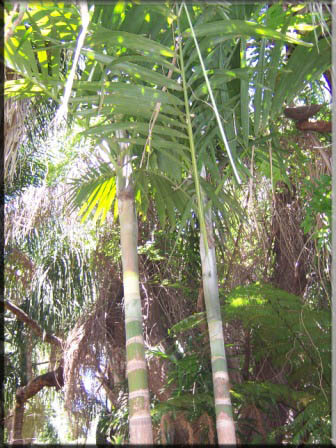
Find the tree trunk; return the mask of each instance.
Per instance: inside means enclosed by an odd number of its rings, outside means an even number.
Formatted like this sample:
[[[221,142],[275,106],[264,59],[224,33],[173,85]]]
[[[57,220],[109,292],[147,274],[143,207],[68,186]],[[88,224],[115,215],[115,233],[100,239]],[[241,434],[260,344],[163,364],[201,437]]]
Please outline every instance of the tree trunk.
[[[142,315],[139,284],[138,262],[137,249],[137,223],[134,200],[134,194],[132,186],[128,183],[129,179],[123,178],[118,186],[118,203],[120,226],[120,234],[122,258],[124,293],[126,338],[127,370],[129,393],[129,422],[130,444],[153,444],[153,437],[150,410],[150,403],[145,352],[142,323]]]
[[[204,295],[206,309],[210,343],[212,369],[216,417],[217,436],[219,444],[236,444],[235,430],[230,397],[230,389],[227,362],[225,353],[223,329],[219,299],[218,284],[215,249],[212,225],[211,208],[205,212],[205,216],[208,246],[208,252],[206,249],[202,233],[200,237],[200,247],[202,271]],[[205,177],[205,170],[203,166],[202,171],[202,176]]]
[[[16,401],[13,416],[13,424],[10,439],[10,444],[17,444],[21,445],[26,443],[22,437],[22,430],[24,418],[25,403],[31,398],[36,395],[39,391],[45,387],[55,387],[58,391],[64,386],[63,371],[63,361],[61,361],[60,366],[54,371],[50,371],[33,379],[25,386],[18,388],[16,392]]]
[[[24,403],[16,403],[14,410],[13,422],[13,426],[11,438],[10,443],[14,445],[23,445],[24,441],[22,437],[22,432],[24,416]]]

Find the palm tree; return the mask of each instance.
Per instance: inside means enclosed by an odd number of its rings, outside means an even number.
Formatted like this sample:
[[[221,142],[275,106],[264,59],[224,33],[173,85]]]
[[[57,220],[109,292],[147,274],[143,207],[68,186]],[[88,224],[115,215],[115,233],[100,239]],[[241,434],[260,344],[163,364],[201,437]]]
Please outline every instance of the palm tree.
[[[142,317],[139,282],[138,260],[137,251],[138,231],[134,195],[133,180],[131,174],[132,169],[127,151],[127,144],[120,144],[121,150],[125,155],[120,157],[120,171],[117,181],[117,192],[120,227],[120,241],[122,256],[125,314],[127,369],[129,392],[129,418],[130,442],[134,444],[139,443],[153,444],[153,438],[150,411],[150,403],[142,324]]]
[[[202,23],[203,18],[201,13],[195,22],[195,30],[190,18],[186,6],[185,8],[190,28],[189,32],[193,37],[196,48],[187,53],[189,68],[197,50],[201,68],[198,64],[198,76],[194,73],[185,74],[183,60],[181,64],[183,85],[188,78],[188,87],[192,86],[191,80],[196,83],[195,91],[199,96],[204,92],[209,95],[218,126],[217,133],[221,136],[238,182],[239,178],[222,125],[217,106],[208,78],[206,70],[210,68],[212,73],[212,83],[222,82],[223,76],[230,75],[240,79],[240,114],[233,116],[230,123],[224,127],[233,141],[233,151],[237,154],[236,140],[241,138],[233,128],[233,121],[241,121],[242,130],[242,144],[248,149],[250,131],[249,124],[249,94],[246,61],[246,41],[243,37],[240,44],[242,53],[240,64],[236,67],[229,64],[214,55],[218,49],[230,55],[229,61],[236,50],[235,46],[221,44],[221,34],[226,41],[229,34],[236,35],[237,28],[249,37],[259,38],[258,34],[276,39],[282,46],[284,41],[294,41],[290,38],[265,27],[257,28],[254,24],[237,20],[230,22],[226,19],[215,24]],[[218,285],[216,267],[214,238],[211,215],[211,207],[203,214],[207,201],[206,194],[203,203],[198,202],[198,214],[202,221],[202,215],[206,218],[200,238],[200,246],[202,266],[204,295],[206,307],[212,360],[214,391],[217,420],[217,433],[219,443],[235,443],[235,433],[230,400],[229,387],[219,300],[218,295]],[[185,88],[185,102],[188,119],[189,103],[193,105],[195,115],[199,117],[201,112],[203,117],[199,120],[201,131],[197,126],[197,119],[194,128],[199,137],[197,144],[197,154],[204,154],[204,146],[215,152],[211,145],[216,139],[209,141],[210,129],[204,123],[217,123],[212,117],[213,113],[209,108],[199,107],[199,101],[195,92],[188,99]],[[261,72],[264,68],[259,61],[256,73],[255,117],[254,130],[257,137],[259,131],[260,111],[260,80]],[[220,111],[224,116],[232,93],[228,87],[223,85],[224,94],[217,95]],[[213,49],[203,62],[200,48],[209,48],[209,38],[215,40],[216,35],[218,44],[210,41]],[[264,52],[265,38],[262,42],[259,60],[264,64]],[[211,167],[211,174],[218,181],[218,174],[205,158],[207,167]],[[193,175],[197,185],[199,173],[194,163]],[[192,132],[190,132],[191,153],[194,149]],[[202,74],[205,81],[199,83]],[[267,112],[263,117],[267,123]],[[202,169],[205,178],[205,168],[203,164]],[[307,44],[296,40],[296,43]],[[199,36],[204,38],[197,41]],[[209,119],[204,119],[207,114]],[[250,14],[254,12],[252,7]]]
[[[212,213],[212,209],[207,207],[206,195],[203,199],[205,211],[206,235],[207,240],[205,244],[203,233],[200,234],[200,249],[202,272],[204,299],[207,317],[211,355],[215,406],[217,420],[216,423],[218,440],[220,444],[236,444],[235,428],[230,397],[230,388],[229,377],[224,344],[223,325],[220,307],[215,246],[215,240],[213,232]],[[205,178],[205,170],[203,166],[201,175]]]
[[[131,168],[130,155],[126,153],[121,154],[126,145],[119,141],[123,139],[122,129],[147,130],[146,123],[131,123],[128,118],[125,122],[115,121],[103,131],[111,133],[114,129],[118,142],[117,146],[116,169],[118,181],[118,203],[121,231],[121,241],[124,276],[125,310],[125,321],[127,341],[127,368],[129,384],[130,422],[130,443],[153,443],[149,408],[149,395],[144,354],[144,343],[142,333],[141,308],[138,279],[137,257],[136,253],[137,235],[136,217],[134,211],[134,203],[133,180],[129,171],[125,176],[122,172]],[[158,99],[167,109],[170,114],[176,100],[163,91],[159,94],[148,88],[134,88],[130,86],[123,89],[122,83],[115,83],[113,93],[120,92],[112,97],[121,112],[129,105],[130,97],[138,95],[143,98],[144,102],[137,110],[132,110],[132,115],[143,115],[145,110],[153,109],[158,103]],[[87,59],[86,70],[79,84],[74,83],[74,87],[80,94],[84,91],[89,90],[96,84],[104,88],[104,80],[85,81],[85,77],[91,77],[92,73],[100,69],[101,59],[105,59],[104,63],[111,63],[114,58],[108,55],[104,56],[105,38],[100,41],[99,35],[105,34],[106,30],[100,23],[95,23],[93,19],[91,24],[96,34],[97,38],[95,43],[91,42],[91,47],[95,52],[95,45],[102,49],[102,55],[96,52],[93,64]],[[148,50],[148,60],[151,66],[158,61],[173,69],[175,68],[162,57],[175,55],[169,48],[148,39],[138,37],[122,31],[116,34],[109,33],[112,39],[121,38],[131,50],[135,45],[142,50]],[[55,58],[60,59],[65,54],[58,50],[49,52],[44,65],[39,54],[45,55],[46,49],[37,50],[37,64],[33,68],[37,76],[33,79],[25,74],[33,87],[38,86],[51,96],[56,97],[49,89],[52,76],[48,79],[43,78],[46,74],[45,67],[49,67],[48,58],[54,62]],[[162,75],[153,73],[146,68],[142,68],[121,58],[120,67],[116,67],[118,73],[121,70],[131,75],[139,69],[142,75],[157,83],[172,85],[178,90],[178,85]],[[22,63],[31,70],[31,65],[26,58],[31,51],[41,46],[42,35],[37,31],[35,40],[26,45],[27,54],[20,58],[13,49],[13,40],[8,41],[8,58],[17,70],[22,68]],[[71,23],[74,28],[79,27],[78,13],[72,17]],[[92,116],[97,114],[92,106],[95,102],[95,95],[89,97]],[[33,26],[35,17],[40,13],[39,7],[33,9]],[[16,32],[18,36],[24,31],[24,27],[17,26]],[[108,190],[110,197],[114,186],[109,181]],[[101,195],[102,191],[99,186],[94,193]],[[29,95],[29,87],[25,86],[24,93]],[[65,11],[61,10],[60,16],[64,20]],[[56,78],[60,75],[55,71],[51,74]],[[166,146],[165,140],[158,145]],[[107,110],[103,110],[103,120]],[[167,121],[174,121],[168,116]],[[97,101],[101,102],[100,98],[96,96]],[[55,86],[60,85],[58,79]],[[162,126],[162,132],[166,134],[165,130]],[[77,11],[70,8],[74,14]],[[91,201],[96,197],[91,195]]]

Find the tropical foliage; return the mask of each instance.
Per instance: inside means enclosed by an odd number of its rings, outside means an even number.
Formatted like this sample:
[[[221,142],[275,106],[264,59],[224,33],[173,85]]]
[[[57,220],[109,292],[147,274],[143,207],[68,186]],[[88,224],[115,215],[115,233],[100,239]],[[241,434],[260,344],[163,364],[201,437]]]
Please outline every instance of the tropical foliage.
[[[330,259],[331,185],[330,150],[330,13],[328,5],[268,3],[148,4],[139,2],[89,3],[35,3],[6,5],[5,54],[6,141],[5,162],[6,204],[5,261],[5,306],[6,370],[5,399],[7,439],[20,444],[22,440],[56,441],[49,393],[35,394],[45,386],[55,387],[72,418],[72,439],[79,438],[97,417],[97,444],[128,442],[197,443],[223,443],[227,434],[220,429],[227,419],[233,418],[238,443],[328,443],[330,439]],[[23,430],[29,405],[49,416],[43,430],[35,426],[35,434]],[[218,351],[220,337],[224,341],[226,354]],[[218,355],[228,360],[217,370]],[[208,271],[215,281],[211,288],[207,282]]]

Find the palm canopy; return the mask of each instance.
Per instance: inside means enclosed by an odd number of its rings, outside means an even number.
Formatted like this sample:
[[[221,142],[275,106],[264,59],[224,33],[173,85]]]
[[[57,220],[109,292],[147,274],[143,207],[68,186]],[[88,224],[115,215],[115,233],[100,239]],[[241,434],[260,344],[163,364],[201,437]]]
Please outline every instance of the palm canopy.
[[[222,190],[224,171],[219,168],[218,157],[227,161],[225,150],[231,150],[233,162],[242,176],[249,173],[240,158],[249,154],[248,144],[266,130],[270,119],[275,119],[281,110],[284,101],[291,101],[304,81],[319,78],[330,62],[327,38],[321,39],[317,45],[312,43],[318,32],[310,14],[298,16],[294,4],[285,10],[278,4],[246,5],[237,9],[236,5],[188,6],[190,22],[182,8],[174,8],[167,5],[124,3],[98,5],[88,2],[90,20],[78,62],[69,100],[69,111],[85,130],[82,134],[95,145],[108,147],[108,163],[87,173],[81,192],[77,190],[76,204],[87,201],[83,210],[88,215],[97,205],[96,216],[104,218],[114,199],[115,186],[112,180],[120,152],[120,143],[127,143],[138,187],[136,194],[145,215],[150,185],[162,223],[168,218],[172,225],[175,221],[175,207],[182,213],[188,203],[196,208],[193,182],[188,181],[192,168],[187,124],[186,103],[183,93],[183,74],[186,85],[199,171],[203,163],[211,174],[212,183],[206,186],[211,199],[216,202],[217,193]],[[67,76],[71,68],[71,56],[78,45],[82,19],[81,11],[76,5],[55,3],[29,5],[22,20],[6,43],[5,52],[6,64],[21,75],[19,79],[6,82],[6,94],[10,96],[48,95],[60,102]],[[181,51],[177,43],[178,36],[182,39],[184,67],[182,74],[178,55]],[[220,117],[228,144],[223,146],[223,136],[215,116],[216,109]],[[200,61],[200,56],[210,83],[215,104],[209,98],[209,90]],[[295,47],[287,63],[284,57],[284,49]],[[195,38],[201,52],[195,51]],[[117,131],[123,131],[122,137],[118,137]],[[300,76],[296,75],[300,63]]]

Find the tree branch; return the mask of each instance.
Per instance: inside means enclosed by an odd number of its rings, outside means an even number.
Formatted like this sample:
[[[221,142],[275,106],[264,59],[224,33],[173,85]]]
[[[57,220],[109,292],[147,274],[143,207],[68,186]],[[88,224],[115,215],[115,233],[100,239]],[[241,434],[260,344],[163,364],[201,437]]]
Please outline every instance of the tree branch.
[[[43,339],[42,340],[55,345],[62,348],[63,340],[53,335],[47,333],[32,319],[22,310],[18,307],[9,301],[4,301],[4,306],[10,311],[14,314],[22,321],[28,325],[36,335]]]
[[[331,122],[329,121],[320,120],[312,122],[312,121],[307,120],[305,121],[297,121],[296,126],[299,130],[304,131],[313,131],[321,133],[330,133],[332,129],[331,128]]]
[[[57,391],[64,386],[63,367],[63,359],[59,366],[55,371],[51,371],[37,377],[28,382],[27,386],[19,387],[16,392],[16,401],[14,409],[12,428],[10,439],[12,445],[21,445],[25,442],[23,438],[22,433],[24,418],[25,402],[35,395],[44,387],[55,387]]]
[[[55,387],[57,391],[64,386],[63,371],[63,367],[62,363],[55,371],[51,371],[37,377],[33,379],[25,386],[18,388],[16,394],[16,403],[20,405],[24,403],[30,398],[37,394],[43,387]]]

